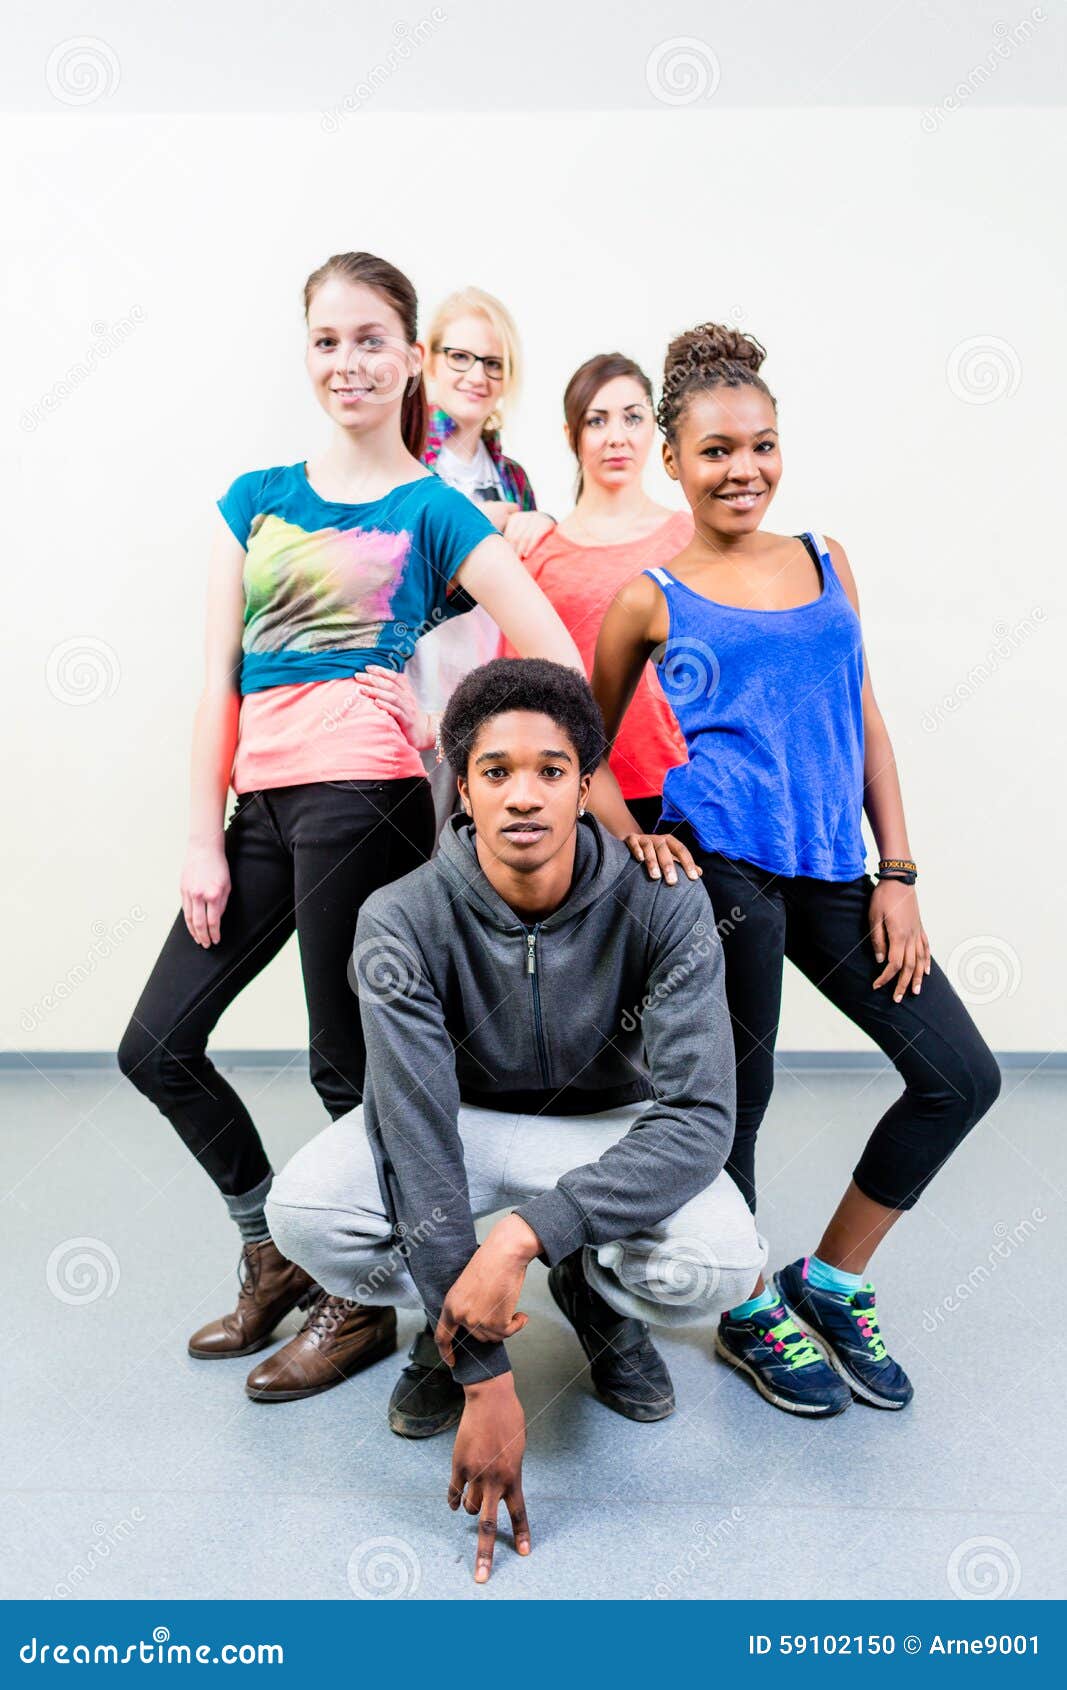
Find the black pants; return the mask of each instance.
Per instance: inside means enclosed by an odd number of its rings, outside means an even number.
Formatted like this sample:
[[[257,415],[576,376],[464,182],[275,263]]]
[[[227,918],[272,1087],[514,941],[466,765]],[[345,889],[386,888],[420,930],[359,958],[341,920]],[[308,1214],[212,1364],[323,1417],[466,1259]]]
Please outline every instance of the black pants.
[[[179,912],[123,1037],[118,1054],[121,1071],[163,1112],[224,1195],[238,1195],[256,1186],[271,1170],[260,1137],[243,1102],[206,1056],[208,1038],[224,1010],[297,932],[307,1006],[311,1081],[333,1120],[361,1102],[366,1056],[357,1001],[347,975],[358,911],[369,894],[428,860],[434,841],[434,810],[428,780],[414,777],[390,781],[328,781],[242,794],[224,835],[232,889],[221,921],[221,942],[205,950],[193,940]]]
[[[657,796],[644,796],[625,800],[628,808],[644,832],[655,832],[662,807],[662,799]]]
[[[868,907],[874,883],[866,874],[850,882],[827,882],[804,877],[782,878],[749,864],[702,851],[687,825],[674,827],[702,868],[724,948],[726,994],[732,1023],[737,1069],[737,1128],[727,1168],[755,1210],[755,1143],[772,1091],[784,958],[788,958],[823,994],[890,1057],[906,1089],[875,1126],[852,1176],[861,1192],[878,1203],[897,1210],[909,1210],[946,1159],[998,1097],[1000,1069],[965,1008],[935,960],[918,996],[908,991],[899,1005],[892,1001],[892,980],[874,992],[871,985],[878,972],[868,929]]]

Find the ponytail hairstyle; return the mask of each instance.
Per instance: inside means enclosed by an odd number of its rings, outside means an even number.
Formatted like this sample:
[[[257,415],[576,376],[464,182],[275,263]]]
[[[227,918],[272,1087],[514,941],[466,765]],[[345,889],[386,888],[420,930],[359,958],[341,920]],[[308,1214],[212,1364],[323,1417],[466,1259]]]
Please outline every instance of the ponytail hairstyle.
[[[583,478],[580,453],[581,435],[585,425],[585,415],[596,394],[607,382],[622,376],[633,378],[645,391],[651,404],[653,397],[652,385],[647,375],[635,361],[618,352],[594,356],[581,365],[570,378],[564,393],[563,408],[572,446],[578,465],[576,496],[580,497],[583,489]]]
[[[411,282],[400,270],[385,260],[367,252],[360,251],[334,255],[309,276],[304,286],[304,308],[306,321],[314,294],[329,279],[335,276],[373,288],[394,308],[402,320],[405,338],[410,346],[417,341],[417,295]],[[425,445],[428,417],[427,395],[421,371],[414,377],[406,376],[400,419],[401,436],[406,449],[415,459],[420,459]]]
[[[752,336],[723,324],[705,323],[672,339],[666,354],[662,395],[656,412],[659,426],[670,445],[675,445],[678,424],[692,394],[721,387],[751,386],[766,394],[777,413],[777,402],[758,372],[766,356],[765,348]]]

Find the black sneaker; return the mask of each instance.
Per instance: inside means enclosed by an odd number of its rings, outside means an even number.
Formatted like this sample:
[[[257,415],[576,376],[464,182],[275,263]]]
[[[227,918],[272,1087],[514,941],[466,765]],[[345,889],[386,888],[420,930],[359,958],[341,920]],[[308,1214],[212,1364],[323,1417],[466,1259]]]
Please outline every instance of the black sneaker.
[[[652,1343],[646,1323],[619,1315],[587,1281],[582,1266],[582,1250],[577,1250],[550,1270],[547,1281],[553,1298],[575,1330],[590,1363],[593,1386],[600,1401],[622,1415],[638,1422],[658,1421],[670,1415],[676,1406],[673,1387],[666,1365]]]
[[[409,1351],[409,1365],[404,1368],[392,1392],[388,1410],[388,1422],[391,1430],[399,1436],[414,1439],[432,1437],[458,1424],[465,1404],[465,1394],[462,1386],[455,1382],[451,1369],[441,1360],[431,1327],[427,1324],[414,1341]]]

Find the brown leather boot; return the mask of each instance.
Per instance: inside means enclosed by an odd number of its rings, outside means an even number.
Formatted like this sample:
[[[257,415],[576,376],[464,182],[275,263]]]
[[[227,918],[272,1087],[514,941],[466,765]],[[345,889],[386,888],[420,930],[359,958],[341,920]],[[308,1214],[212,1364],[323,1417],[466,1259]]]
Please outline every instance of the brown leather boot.
[[[201,1359],[225,1359],[245,1356],[261,1349],[271,1341],[275,1327],[314,1288],[314,1282],[305,1271],[281,1255],[273,1241],[269,1239],[261,1243],[244,1245],[239,1268],[240,1290],[236,1310],[204,1326],[191,1337],[188,1344],[189,1355]]]
[[[356,1302],[322,1292],[312,1304],[302,1331],[252,1371],[246,1383],[246,1393],[257,1401],[293,1401],[327,1390],[396,1349],[397,1340],[396,1311],[392,1308],[366,1307]]]

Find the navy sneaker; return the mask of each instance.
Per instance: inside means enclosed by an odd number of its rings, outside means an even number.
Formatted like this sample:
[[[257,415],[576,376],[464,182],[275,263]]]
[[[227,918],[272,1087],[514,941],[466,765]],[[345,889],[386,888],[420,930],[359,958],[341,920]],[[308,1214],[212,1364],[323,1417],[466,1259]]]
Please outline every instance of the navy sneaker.
[[[749,1376],[762,1396],[775,1406],[789,1413],[811,1417],[829,1417],[840,1413],[850,1406],[851,1395],[810,1338],[797,1326],[782,1302],[752,1313],[747,1319],[733,1319],[728,1313],[721,1316],[715,1339],[716,1353]]]
[[[775,1275],[775,1287],[795,1320],[818,1342],[832,1366],[859,1400],[885,1410],[898,1410],[906,1406],[913,1396],[913,1387],[904,1371],[889,1355],[879,1330],[874,1287],[869,1283],[853,1293],[835,1293],[813,1287],[808,1278],[808,1257],[789,1264]]]

